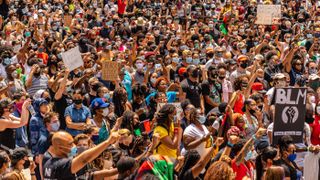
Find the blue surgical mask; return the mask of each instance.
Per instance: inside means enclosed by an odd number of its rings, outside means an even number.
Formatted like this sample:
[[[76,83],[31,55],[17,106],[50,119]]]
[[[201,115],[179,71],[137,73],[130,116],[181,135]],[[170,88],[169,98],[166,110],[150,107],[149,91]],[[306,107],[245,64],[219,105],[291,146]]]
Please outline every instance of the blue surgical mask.
[[[198,121],[202,124],[204,124],[206,121],[206,117],[202,115],[200,115],[198,119]]]
[[[247,153],[244,159],[246,160],[244,161],[247,161],[251,159],[252,159],[252,155],[253,155],[252,151],[251,151],[247,152]]]
[[[52,131],[54,131],[55,132],[59,130],[60,126],[60,125],[59,121],[55,123],[51,123],[51,127]]]
[[[193,64],[198,65],[200,63],[200,59],[193,59]]]
[[[179,62],[179,58],[175,57],[173,59],[172,57],[172,62],[176,63],[177,65]]]
[[[98,144],[99,136],[100,135],[92,135],[91,140],[95,143],[93,144]]]
[[[297,154],[295,153],[293,154],[288,155],[288,160],[292,162],[294,162],[297,156]]]
[[[69,152],[68,157],[75,157],[77,154],[77,148],[75,145],[73,148],[72,146],[70,153]]]
[[[109,93],[105,93],[104,96],[105,99],[108,100],[110,99],[110,94]]]
[[[192,62],[192,57],[187,57],[186,59],[186,63],[191,64]]]

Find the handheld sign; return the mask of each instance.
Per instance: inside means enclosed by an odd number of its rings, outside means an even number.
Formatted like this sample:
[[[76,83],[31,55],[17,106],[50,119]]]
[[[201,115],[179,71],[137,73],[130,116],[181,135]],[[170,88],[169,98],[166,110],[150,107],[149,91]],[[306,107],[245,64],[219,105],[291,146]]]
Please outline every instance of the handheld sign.
[[[161,109],[163,105],[167,104],[171,104],[175,106],[176,108],[177,114],[176,114],[178,119],[181,119],[181,114],[183,111],[181,105],[181,103],[158,103],[157,107],[157,111],[158,113],[160,109]]]
[[[290,135],[293,139],[295,143],[303,143],[303,133],[305,118],[306,108],[307,88],[280,88],[275,90],[275,115],[273,133],[273,144],[277,144],[280,138],[285,135]]]
[[[102,64],[102,78],[103,80],[112,81],[116,81],[118,78],[118,62],[112,61],[103,61],[101,62]]]
[[[81,56],[81,54],[79,50],[79,47],[76,47],[62,53],[61,55],[64,63],[67,68],[71,71],[79,67],[83,66],[83,60]]]
[[[281,18],[281,5],[258,5],[257,10],[257,19],[256,24],[268,25],[277,24],[279,23],[279,19]]]

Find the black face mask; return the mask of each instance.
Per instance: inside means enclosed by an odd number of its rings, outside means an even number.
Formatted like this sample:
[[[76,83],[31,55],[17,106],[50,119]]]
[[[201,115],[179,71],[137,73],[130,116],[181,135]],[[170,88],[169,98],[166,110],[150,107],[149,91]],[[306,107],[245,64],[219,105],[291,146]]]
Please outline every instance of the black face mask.
[[[224,76],[219,76],[219,79],[222,80],[226,77]]]
[[[263,105],[259,105],[258,107],[262,112],[263,106]]]
[[[51,102],[51,98],[49,97],[45,98],[45,99],[49,104]]]
[[[252,116],[255,112],[255,110],[251,109],[249,111]]]
[[[213,58],[214,54],[212,53],[208,53],[207,56],[209,58]]]
[[[30,166],[30,161],[29,160],[25,160],[25,161],[24,165],[23,163],[24,169],[28,169]]]
[[[198,70],[194,70],[191,75],[193,78],[198,78],[199,76],[199,71]]]
[[[100,87],[99,84],[96,84],[92,86],[92,90],[96,92],[97,92]]]
[[[80,99],[76,99],[78,100],[73,100],[73,102],[77,105],[78,105],[82,104],[82,100]]]
[[[299,17],[298,22],[301,23],[305,22],[305,19],[301,18],[300,19]]]
[[[248,67],[248,63],[242,63],[241,62],[240,67],[244,68],[244,69]]]

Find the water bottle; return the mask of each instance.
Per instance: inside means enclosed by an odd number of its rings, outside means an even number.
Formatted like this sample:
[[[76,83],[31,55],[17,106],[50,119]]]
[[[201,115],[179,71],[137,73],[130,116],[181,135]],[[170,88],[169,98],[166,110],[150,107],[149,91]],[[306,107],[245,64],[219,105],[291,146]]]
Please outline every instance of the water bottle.
[[[36,113],[32,105],[31,104],[28,108],[29,111],[32,116],[35,116],[36,114]]]

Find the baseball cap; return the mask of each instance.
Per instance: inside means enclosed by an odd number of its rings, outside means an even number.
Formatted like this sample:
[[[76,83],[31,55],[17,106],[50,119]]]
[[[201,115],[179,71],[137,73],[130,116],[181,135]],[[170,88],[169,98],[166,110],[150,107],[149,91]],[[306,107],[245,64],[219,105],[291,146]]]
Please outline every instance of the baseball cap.
[[[273,79],[281,79],[285,78],[285,75],[282,73],[278,73],[274,75]]]
[[[213,53],[214,51],[215,50],[211,47],[207,47],[209,48],[206,48],[206,53]]]
[[[109,107],[110,104],[109,103],[105,103],[102,98],[96,98],[92,101],[91,106],[92,109],[104,108]]]
[[[262,94],[265,94],[266,92],[264,88],[262,83],[258,82],[254,82],[256,83],[253,83],[252,88],[253,91],[257,91]]]
[[[237,59],[238,62],[245,61],[247,61],[249,59],[248,56],[244,55],[240,55]]]

